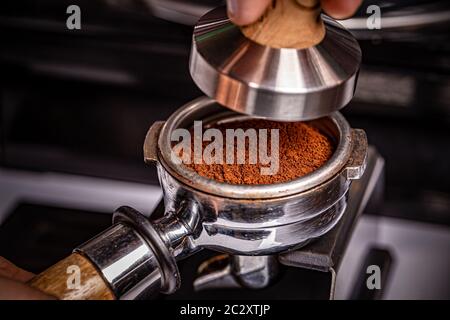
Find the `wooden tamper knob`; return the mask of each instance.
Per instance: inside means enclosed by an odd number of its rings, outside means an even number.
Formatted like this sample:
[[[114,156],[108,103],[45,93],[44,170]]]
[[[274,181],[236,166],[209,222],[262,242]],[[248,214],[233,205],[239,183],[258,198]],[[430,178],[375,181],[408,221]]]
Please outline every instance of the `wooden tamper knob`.
[[[301,49],[311,47],[321,42],[325,35],[325,28],[322,20],[320,14],[321,9],[319,0],[275,0],[268,8],[264,15],[256,22],[250,25],[242,27],[241,30],[246,37],[262,45],[277,48],[290,48]]]

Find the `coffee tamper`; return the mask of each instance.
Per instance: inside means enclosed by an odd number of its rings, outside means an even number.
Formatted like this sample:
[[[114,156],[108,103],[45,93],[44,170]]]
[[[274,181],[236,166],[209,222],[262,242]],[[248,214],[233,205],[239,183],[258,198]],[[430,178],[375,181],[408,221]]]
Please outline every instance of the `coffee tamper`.
[[[194,31],[190,67],[195,83],[210,97],[202,97],[186,104],[173,113],[166,122],[155,122],[149,129],[144,144],[144,159],[147,164],[156,165],[164,197],[164,213],[162,217],[150,219],[129,207],[120,207],[113,215],[113,225],[102,233],[75,249],[72,255],[54,265],[30,281],[31,285],[61,299],[132,299],[145,297],[158,292],[171,294],[181,285],[177,262],[205,248],[234,256],[233,268],[251,276],[245,279],[247,287],[260,288],[271,279],[255,283],[252,270],[265,270],[268,275],[277,268],[272,263],[277,254],[298,248],[327,233],[339,222],[347,207],[348,191],[352,181],[361,177],[366,169],[368,146],[364,131],[352,128],[338,110],[347,104],[353,95],[361,57],[359,46],[349,33],[329,18],[320,16],[320,8],[317,1],[278,0],[274,2],[259,22],[241,29],[229,22],[224,8],[215,9],[202,17]],[[191,128],[194,121],[201,120],[206,124],[213,122],[246,119],[248,115],[281,120],[306,120],[330,137],[335,143],[335,151],[327,163],[312,173],[290,181],[268,185],[232,185],[205,178],[175,161],[171,153],[172,147],[171,134],[177,128]],[[216,274],[196,281],[204,288],[218,279]]]
[[[316,0],[278,0],[273,2],[264,16],[252,26],[239,27],[230,22],[223,7],[212,10],[201,18],[194,29],[190,62],[190,73],[198,87],[208,96],[232,110],[254,116],[287,121],[308,120],[326,116],[348,104],[354,94],[361,57],[361,51],[358,43],[350,33],[330,18],[320,14],[320,2]]]

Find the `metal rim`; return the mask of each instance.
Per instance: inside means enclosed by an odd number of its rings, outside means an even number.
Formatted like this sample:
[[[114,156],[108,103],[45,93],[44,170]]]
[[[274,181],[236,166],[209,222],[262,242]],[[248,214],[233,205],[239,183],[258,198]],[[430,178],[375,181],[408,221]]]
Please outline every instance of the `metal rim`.
[[[180,123],[188,117],[205,112],[213,105],[218,103],[208,97],[201,97],[191,102],[187,103],[170,116],[161,129],[158,140],[158,157],[161,164],[171,175],[181,182],[195,189],[222,197],[244,199],[265,199],[274,198],[291,195],[306,191],[319,185],[331,179],[343,169],[348,161],[350,156],[352,147],[351,134],[351,129],[348,123],[340,113],[336,112],[328,117],[336,127],[338,131],[337,143],[335,151],[327,163],[318,169],[311,173],[296,179],[286,182],[267,185],[234,185],[220,182],[200,176],[195,172],[182,165],[179,165],[171,161],[171,145],[170,136],[172,131],[177,128]]]

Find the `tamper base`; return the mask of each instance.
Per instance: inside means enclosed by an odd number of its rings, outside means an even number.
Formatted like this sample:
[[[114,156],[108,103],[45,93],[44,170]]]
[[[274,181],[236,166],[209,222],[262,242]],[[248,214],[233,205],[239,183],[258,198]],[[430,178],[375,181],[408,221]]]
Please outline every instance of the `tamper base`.
[[[190,62],[190,73],[197,86],[208,96],[232,110],[249,115],[283,121],[297,121],[314,119],[325,116],[340,109],[349,103],[353,96],[361,59],[361,49],[352,35],[332,19],[323,15],[326,31],[324,39],[315,46],[303,49],[274,48],[263,46],[245,37],[239,28],[230,22],[226,15],[225,7],[221,7],[211,11],[201,18],[194,30]]]

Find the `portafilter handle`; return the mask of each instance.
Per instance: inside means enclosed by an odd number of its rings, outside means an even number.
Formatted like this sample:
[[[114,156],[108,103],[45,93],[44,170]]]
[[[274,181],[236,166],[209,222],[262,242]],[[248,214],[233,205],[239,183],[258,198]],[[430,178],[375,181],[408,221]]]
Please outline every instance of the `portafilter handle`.
[[[70,255],[36,276],[29,282],[31,286],[59,299],[70,300],[79,299],[96,300],[132,299],[148,297],[159,292],[169,294],[177,290],[180,284],[180,278],[174,253],[171,248],[170,243],[167,243],[168,235],[164,233],[164,224],[152,223],[144,216],[130,207],[121,207],[113,214],[113,225],[102,233],[80,246]],[[173,226],[176,222],[165,222]],[[168,234],[174,230],[167,230]]]

